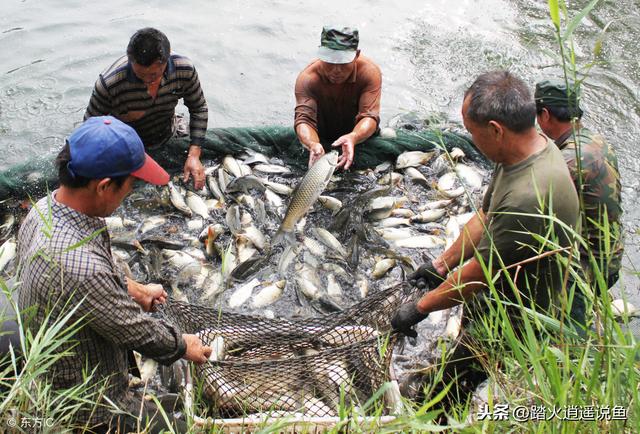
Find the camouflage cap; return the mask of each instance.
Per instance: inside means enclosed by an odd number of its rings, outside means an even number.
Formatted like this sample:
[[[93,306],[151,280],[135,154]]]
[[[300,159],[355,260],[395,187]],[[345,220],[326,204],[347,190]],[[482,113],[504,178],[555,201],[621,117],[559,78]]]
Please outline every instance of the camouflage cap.
[[[579,88],[576,88],[573,82],[569,81],[569,86],[568,90],[564,80],[554,79],[539,81],[536,85],[534,97],[536,104],[539,105],[554,107],[558,107],[579,108]]]
[[[343,64],[352,62],[355,59],[359,41],[359,33],[357,29],[347,27],[339,28],[328,26],[322,28],[321,43],[318,50],[318,55],[320,59],[326,62],[334,64]]]

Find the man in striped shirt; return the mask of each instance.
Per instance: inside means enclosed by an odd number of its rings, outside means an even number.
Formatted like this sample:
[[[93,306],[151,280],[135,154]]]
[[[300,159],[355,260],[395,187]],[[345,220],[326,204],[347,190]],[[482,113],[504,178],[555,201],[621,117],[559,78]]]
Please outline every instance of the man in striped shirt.
[[[84,116],[84,120],[94,116],[111,115],[132,126],[141,138],[147,149],[160,146],[169,140],[175,134],[178,122],[174,111],[180,97],[189,110],[190,118],[189,124],[191,144],[184,167],[184,179],[186,183],[193,176],[195,189],[204,187],[204,167],[200,161],[201,147],[206,133],[208,117],[208,109],[196,70],[192,62],[188,58],[175,54],[171,54],[169,41],[164,33],[152,28],[139,29],[131,38],[127,50],[127,55],[120,58],[99,76]]]

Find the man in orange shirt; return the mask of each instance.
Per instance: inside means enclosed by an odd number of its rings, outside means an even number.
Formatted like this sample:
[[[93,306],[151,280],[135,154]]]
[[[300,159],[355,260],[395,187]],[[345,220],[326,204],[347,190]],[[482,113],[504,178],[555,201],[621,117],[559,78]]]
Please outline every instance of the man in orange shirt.
[[[324,27],[322,31],[321,42],[318,52],[319,59],[315,60],[300,73],[296,81],[295,90],[296,102],[294,127],[299,140],[310,153],[309,166],[325,154],[325,144],[343,149],[337,167],[349,168],[353,162],[355,145],[364,141],[378,131],[381,93],[381,73],[379,67],[371,60],[361,55],[358,48],[359,36],[357,29],[345,28]]]

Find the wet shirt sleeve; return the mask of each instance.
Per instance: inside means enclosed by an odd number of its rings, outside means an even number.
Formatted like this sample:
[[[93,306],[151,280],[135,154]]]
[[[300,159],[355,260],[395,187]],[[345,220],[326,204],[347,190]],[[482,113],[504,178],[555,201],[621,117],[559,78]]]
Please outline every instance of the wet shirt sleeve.
[[[87,326],[105,339],[120,347],[135,350],[164,364],[169,364],[183,356],[186,351],[186,347],[180,331],[173,325],[144,313],[139,306],[128,294],[119,278],[114,274],[103,272],[97,272],[77,284],[77,289],[74,293],[75,302],[79,304],[79,315],[86,315]]]
[[[183,96],[184,102],[189,110],[190,120],[190,136],[191,144],[202,146],[206,133],[208,122],[208,108],[196,69],[193,67],[191,75]]]
[[[363,72],[364,86],[359,98],[359,106],[358,113],[355,120],[356,124],[364,118],[373,118],[378,126],[380,122],[380,107],[381,99],[382,79],[380,70],[377,65],[369,64]]]
[[[310,75],[306,71],[302,71],[296,80],[295,89],[295,95],[296,103],[294,121],[294,129],[296,129],[299,124],[306,124],[313,128],[318,133],[318,104],[317,100],[313,94],[312,89],[313,85],[316,84]]]
[[[84,121],[91,117],[108,115],[112,114],[113,108],[112,98],[108,91],[102,75],[100,75],[96,82],[88,105],[84,115]]]

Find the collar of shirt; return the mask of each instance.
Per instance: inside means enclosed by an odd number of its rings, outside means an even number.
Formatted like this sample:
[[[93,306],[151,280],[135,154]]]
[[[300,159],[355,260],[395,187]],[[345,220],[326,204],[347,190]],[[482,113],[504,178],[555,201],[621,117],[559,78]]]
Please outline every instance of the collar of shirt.
[[[143,81],[136,76],[131,66],[131,62],[129,60],[127,63],[127,73],[126,75],[127,81],[134,83],[143,83]],[[166,79],[170,76],[169,75],[174,73],[175,69],[175,65],[173,61],[173,56],[170,56],[167,62],[167,66],[163,74],[163,78]]]
[[[82,213],[59,202],[56,199],[57,190],[54,190],[51,194],[51,200],[52,214],[62,221],[63,221],[71,227],[84,227],[88,229],[88,231],[94,232],[99,230],[103,230],[103,235],[107,233],[106,229],[106,224],[104,219],[100,217],[92,217]]]

